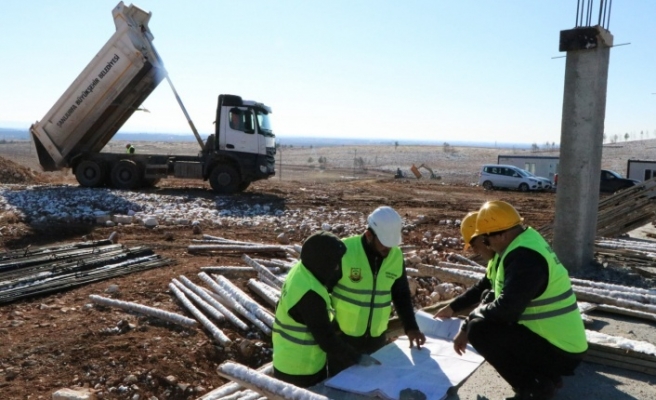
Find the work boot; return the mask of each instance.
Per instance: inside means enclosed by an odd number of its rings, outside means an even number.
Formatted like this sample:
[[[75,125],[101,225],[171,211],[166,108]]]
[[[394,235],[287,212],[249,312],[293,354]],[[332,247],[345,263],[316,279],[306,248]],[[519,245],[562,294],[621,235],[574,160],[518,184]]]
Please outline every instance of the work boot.
[[[532,383],[530,389],[525,389],[521,390],[514,388],[515,396],[506,398],[506,400],[550,400],[555,394],[557,382],[556,384],[551,379],[540,377],[542,378],[536,378]],[[562,381],[560,383],[562,387]]]

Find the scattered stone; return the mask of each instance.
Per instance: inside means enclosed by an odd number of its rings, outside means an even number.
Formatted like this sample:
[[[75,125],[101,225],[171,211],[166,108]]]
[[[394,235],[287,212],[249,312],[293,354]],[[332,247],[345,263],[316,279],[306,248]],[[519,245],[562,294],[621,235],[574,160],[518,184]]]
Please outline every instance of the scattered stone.
[[[115,293],[119,292],[119,286],[115,284],[112,284],[108,286],[108,288],[104,291],[107,293]]]
[[[65,388],[57,391],[52,394],[52,400],[96,400],[97,398],[95,392],[91,389],[86,388],[74,389]]]
[[[286,233],[282,232],[284,233],[279,234],[276,239],[281,244],[286,245],[290,244],[290,240],[286,234]]]

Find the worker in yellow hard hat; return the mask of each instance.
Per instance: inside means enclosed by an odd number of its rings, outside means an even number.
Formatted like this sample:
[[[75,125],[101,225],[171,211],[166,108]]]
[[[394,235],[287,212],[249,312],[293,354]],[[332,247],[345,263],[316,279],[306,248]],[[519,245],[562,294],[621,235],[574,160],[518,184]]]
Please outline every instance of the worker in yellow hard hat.
[[[544,238],[533,228],[523,226],[523,220],[513,206],[504,201],[489,201],[480,208],[476,220],[475,236],[481,236],[486,243],[499,257],[496,273],[493,280],[494,300],[480,306],[470,313],[454,341],[454,348],[459,355],[465,351],[467,341],[481,354],[514,389],[516,395],[507,399],[549,399],[562,384],[562,376],[572,375],[582,360],[588,346],[582,320],[571,285],[568,272]]]
[[[480,302],[493,299],[491,292],[495,273],[496,275],[496,264],[499,258],[494,251],[485,245],[485,241],[481,235],[476,235],[476,220],[479,212],[469,212],[463,219],[460,226],[461,233],[465,244],[465,250],[470,247],[477,254],[487,261],[487,266],[486,275],[474,285],[447,305],[441,308],[435,313],[434,318],[449,318],[469,311]]]

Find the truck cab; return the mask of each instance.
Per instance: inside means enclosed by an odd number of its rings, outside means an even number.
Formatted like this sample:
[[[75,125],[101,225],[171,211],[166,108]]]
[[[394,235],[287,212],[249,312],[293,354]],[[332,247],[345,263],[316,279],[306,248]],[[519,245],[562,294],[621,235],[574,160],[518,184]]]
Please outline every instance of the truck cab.
[[[275,175],[275,136],[272,129],[270,116],[271,108],[261,103],[245,100],[238,96],[223,94],[219,96],[215,126],[214,138],[209,137],[205,147],[211,159],[206,164],[204,175],[209,178],[210,184],[215,191],[228,192],[242,191],[253,181],[266,178]]]

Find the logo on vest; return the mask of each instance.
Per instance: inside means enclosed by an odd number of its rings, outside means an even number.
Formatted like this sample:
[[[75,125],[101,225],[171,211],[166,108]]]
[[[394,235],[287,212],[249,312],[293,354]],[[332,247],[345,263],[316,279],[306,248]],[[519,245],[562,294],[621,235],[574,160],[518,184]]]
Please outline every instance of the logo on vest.
[[[362,278],[361,273],[361,269],[359,268],[351,268],[349,279],[353,282],[359,282]]]
[[[385,275],[387,276],[385,277],[391,280],[395,280],[397,279],[397,275],[388,271],[387,271]]]

